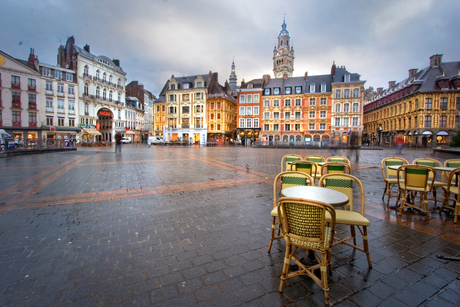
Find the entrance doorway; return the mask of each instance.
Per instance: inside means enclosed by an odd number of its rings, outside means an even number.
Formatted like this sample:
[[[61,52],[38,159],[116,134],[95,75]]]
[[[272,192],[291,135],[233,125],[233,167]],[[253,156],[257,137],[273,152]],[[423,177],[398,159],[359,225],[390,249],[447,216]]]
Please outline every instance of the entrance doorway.
[[[98,111],[98,117],[96,125],[96,128],[99,127],[98,131],[102,134],[97,136],[96,135],[97,141],[102,142],[100,141],[112,142],[112,140],[113,114],[111,110],[107,108],[103,108]]]

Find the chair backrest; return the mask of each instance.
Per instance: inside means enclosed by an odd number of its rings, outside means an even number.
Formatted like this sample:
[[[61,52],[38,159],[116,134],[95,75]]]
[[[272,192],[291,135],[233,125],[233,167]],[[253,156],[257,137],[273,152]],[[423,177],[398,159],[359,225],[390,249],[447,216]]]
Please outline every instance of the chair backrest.
[[[276,204],[278,195],[281,195],[281,191],[286,188],[296,186],[314,186],[314,181],[313,177],[309,175],[302,172],[293,171],[289,171],[280,173],[276,176],[274,180],[273,191],[273,206],[276,207]]]
[[[426,191],[431,191],[434,183],[433,179],[428,187],[428,182],[429,178],[436,178],[436,172],[434,168],[428,166],[415,164],[408,164],[400,167],[397,171],[397,177],[400,178],[398,184],[400,187],[402,182],[401,177],[404,181],[404,186],[410,190],[411,188],[420,189],[422,188]]]
[[[318,165],[318,163],[323,162],[327,161],[326,160],[323,156],[317,155],[311,155],[304,157],[303,161],[304,160],[309,161],[317,163],[317,168],[316,172],[320,174],[322,173],[322,166],[320,165]]]
[[[351,169],[349,164],[338,162],[327,162],[322,165],[322,175],[329,174],[349,174],[351,173]]]
[[[326,212],[329,212],[331,219],[330,225],[331,229],[331,234],[333,234],[335,229],[335,210],[330,204],[314,201],[296,198],[283,197],[279,199],[277,204],[278,210],[278,215],[281,219],[281,228],[284,236],[292,245],[319,251],[321,245],[325,249],[330,249],[334,235],[326,236],[325,232],[326,222]],[[315,244],[308,244],[310,243],[317,243]]]
[[[460,166],[460,159],[449,159],[444,162],[444,166],[447,167],[459,168]]]
[[[314,175],[317,171],[317,164],[314,162],[302,160],[298,160],[300,161],[296,161],[292,162],[291,167],[293,171],[296,171],[305,173],[311,176],[315,176]]]
[[[291,162],[295,161],[302,160],[302,158],[300,155],[292,154],[288,154],[283,157],[281,163],[281,172],[293,170],[291,168]]]
[[[327,158],[326,157],[326,162],[334,162],[345,163],[351,166],[351,164],[348,158],[341,156],[331,156]]]
[[[325,187],[331,189],[341,192],[347,195],[349,199],[349,201],[345,206],[346,209],[353,211],[353,189],[358,190],[360,197],[360,212],[364,217],[365,211],[365,199],[364,188],[361,182],[357,177],[347,174],[326,174],[320,178],[318,185],[321,187]]]
[[[413,161],[412,164],[427,166],[434,168],[435,167],[441,167],[443,166],[442,163],[437,160],[430,158],[418,158]],[[432,177],[432,174],[431,173],[429,178],[432,179],[436,177]]]
[[[410,163],[406,160],[402,158],[396,157],[387,157],[389,158],[384,158],[381,163],[382,174],[384,179],[391,178],[395,178],[397,174],[397,170],[395,169],[390,169],[389,166],[396,166],[394,165],[400,166],[405,164],[409,164]]]
[[[460,167],[456,168],[456,169],[449,173],[447,184],[447,191],[450,192],[451,192],[451,186],[453,185],[458,186],[459,182],[458,182],[460,175]],[[456,193],[458,193],[459,189],[457,189],[459,188],[455,189]]]

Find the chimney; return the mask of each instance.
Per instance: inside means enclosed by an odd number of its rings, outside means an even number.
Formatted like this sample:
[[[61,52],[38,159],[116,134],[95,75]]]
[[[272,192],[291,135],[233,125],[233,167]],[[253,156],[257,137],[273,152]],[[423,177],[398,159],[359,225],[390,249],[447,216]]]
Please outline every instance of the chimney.
[[[30,48],[30,52],[28,60],[29,65],[30,64],[34,64],[35,60],[34,49],[32,48]]]
[[[388,84],[388,88],[390,89],[395,86],[396,81],[389,81]]]
[[[442,54],[437,54],[430,57],[430,67],[439,66],[441,66],[442,60]]]
[[[120,65],[120,60],[116,59],[113,59],[113,63],[117,66],[119,67]]]
[[[333,64],[331,68],[331,76],[334,77],[336,72],[336,68],[335,61],[333,61]]]
[[[308,78],[308,72],[309,71],[305,72],[304,79],[305,80],[309,79]]]
[[[267,75],[263,75],[263,78],[264,84],[268,83],[268,82],[271,78],[271,76],[266,74]]]
[[[212,73],[210,69],[208,76],[210,80],[212,76]]]
[[[283,79],[286,80],[288,79],[288,75],[286,73],[283,75]]]
[[[411,78],[417,73],[418,69],[409,69],[409,78]]]
[[[84,47],[84,50],[89,53],[90,53],[90,47],[87,43]]]
[[[379,94],[384,90],[382,89],[384,88],[380,87],[378,88],[377,89],[377,94]]]

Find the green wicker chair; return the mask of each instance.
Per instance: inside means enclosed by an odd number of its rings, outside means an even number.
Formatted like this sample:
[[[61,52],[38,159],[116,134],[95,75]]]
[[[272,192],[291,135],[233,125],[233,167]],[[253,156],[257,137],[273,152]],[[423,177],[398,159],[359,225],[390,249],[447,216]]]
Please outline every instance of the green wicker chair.
[[[291,163],[295,161],[302,160],[302,157],[299,155],[293,154],[290,154],[283,156],[281,163],[281,172],[287,171],[291,171]]]
[[[455,171],[450,172],[447,182],[446,193],[445,192],[443,203],[441,207],[441,211],[444,209],[454,210],[454,223],[457,223],[460,207],[460,190],[459,186],[458,179],[460,175],[460,167],[453,170]],[[455,207],[453,207],[449,206],[449,200],[452,193],[455,199]],[[447,166],[450,167],[452,166]]]
[[[334,162],[345,163],[349,165],[351,168],[351,165],[349,159],[345,157],[341,156],[331,156],[327,158],[326,157],[326,162]]]
[[[322,175],[335,173],[336,174],[349,174],[351,173],[351,169],[349,164],[338,162],[327,162],[322,165]]]
[[[444,193],[447,185],[447,184],[443,175],[442,177],[442,181],[437,181],[436,179],[436,175],[433,177],[430,176],[428,180],[430,184],[432,180],[434,180],[432,192],[432,196],[433,197],[428,200],[433,200],[435,203],[435,207],[437,204],[438,199],[437,197],[437,188],[441,187]],[[418,158],[420,159],[415,159],[412,163],[412,164],[428,166],[433,168],[438,167],[443,167],[442,163],[434,159],[428,158]],[[442,199],[438,200],[443,201],[443,197]]]
[[[327,162],[326,161],[326,160],[323,156],[317,155],[310,155],[305,157],[304,158],[303,160],[314,162],[317,164],[316,174],[315,172],[314,177],[316,179],[319,179],[322,175],[322,166],[317,163]]]
[[[305,173],[313,177],[314,178],[317,171],[317,164],[314,162],[302,160],[298,160],[300,161],[296,161],[292,162],[291,166],[291,170]]]
[[[387,207],[389,204],[390,198],[395,197],[399,200],[398,194],[392,194],[391,191],[393,187],[397,187],[398,181],[396,177],[397,171],[388,167],[397,165],[399,166],[410,163],[406,160],[398,157],[389,157],[383,159],[381,163],[381,167],[383,179],[385,184],[385,188],[382,197],[382,201],[387,193]]]
[[[286,280],[301,275],[305,275],[309,277],[317,284],[321,287],[325,295],[325,303],[329,305],[329,291],[327,275],[327,269],[331,270],[331,247],[335,226],[335,210],[331,205],[324,203],[305,200],[304,199],[283,197],[277,203],[278,214],[281,218],[281,226],[283,237],[286,242],[286,248],[282,273],[280,279],[279,292],[282,292]],[[298,248],[305,249],[313,252],[319,263],[311,266],[306,266],[296,258],[295,254]],[[300,268],[297,271],[289,272],[289,266],[291,260]],[[314,273],[315,269],[320,269],[321,275],[319,279]],[[326,213],[331,217],[329,224],[326,220]],[[319,258],[316,252],[320,254]]]

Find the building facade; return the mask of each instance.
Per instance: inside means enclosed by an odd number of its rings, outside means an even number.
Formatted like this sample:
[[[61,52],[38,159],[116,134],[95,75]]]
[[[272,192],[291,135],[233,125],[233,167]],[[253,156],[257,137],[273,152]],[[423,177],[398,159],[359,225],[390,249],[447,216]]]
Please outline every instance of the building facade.
[[[290,39],[289,32],[286,30],[287,26],[283,19],[282,29],[278,37],[277,46],[275,46],[273,53],[273,71],[275,78],[292,77],[294,69],[294,50],[290,43]]]
[[[252,141],[259,141],[262,122],[262,116],[261,99],[264,79],[254,79],[247,83],[242,82],[237,94],[238,104],[237,131],[237,141],[245,145]]]
[[[365,140],[377,145],[393,144],[396,134],[402,133],[408,145],[416,147],[429,147],[439,145],[448,145],[459,126],[460,122],[459,114],[460,108],[460,62],[442,62],[442,55],[437,54],[430,57],[429,66],[423,69],[410,69],[407,78],[399,82],[390,81],[387,89],[378,89],[374,100],[364,105],[364,134]]]
[[[155,96],[150,92],[144,88],[144,86],[137,81],[133,81],[126,86],[126,97],[136,97],[138,100],[138,104],[140,108],[144,113],[143,117],[144,117],[143,125],[145,125],[141,128],[139,140],[142,141],[147,140],[148,136],[153,136],[153,121],[154,117],[153,108],[153,101],[155,100]]]
[[[208,88],[207,100],[206,104],[207,108],[208,138],[210,140],[218,141],[219,145],[231,143],[235,139],[236,135],[237,105],[236,100],[233,96],[228,83],[227,82],[223,88],[215,79]]]
[[[41,105],[40,100],[41,89],[40,82],[39,63],[31,48],[31,54],[28,61],[18,60],[5,53],[0,50],[0,129],[4,129],[7,133],[17,139],[25,140],[34,140],[42,137],[40,110]]]

